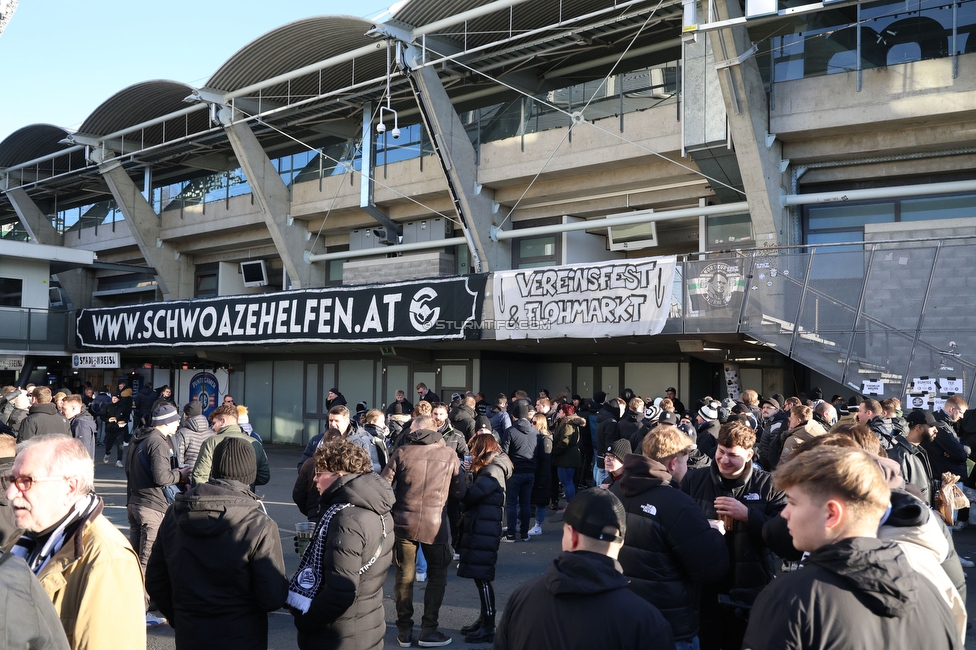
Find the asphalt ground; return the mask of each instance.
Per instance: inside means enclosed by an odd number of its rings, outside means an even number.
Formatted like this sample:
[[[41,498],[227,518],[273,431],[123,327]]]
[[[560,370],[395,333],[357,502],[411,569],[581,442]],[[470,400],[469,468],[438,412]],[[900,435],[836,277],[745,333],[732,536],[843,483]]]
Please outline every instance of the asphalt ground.
[[[513,590],[524,581],[542,574],[551,560],[560,553],[561,515],[549,510],[543,528],[543,535],[530,538],[529,542],[501,543],[494,585],[499,616]],[[297,472],[296,466],[303,449],[296,446],[270,445],[266,448],[272,472],[271,483],[259,488],[269,514],[278,523],[287,573],[290,578],[297,569],[299,558],[294,549],[295,523],[306,521],[290,498]],[[487,647],[486,644],[470,645],[465,643],[459,629],[477,619],[480,605],[473,581],[457,577],[455,561],[449,570],[447,589],[440,613],[440,629],[454,638],[451,647]],[[96,461],[96,490],[105,502],[105,514],[128,537],[128,531],[125,506],[125,479],[124,470],[100,462],[101,449],[97,449],[99,457]],[[296,646],[296,634],[291,615],[285,609],[269,615],[269,650],[293,650]],[[391,565],[384,588],[384,605],[387,625],[385,648],[397,648],[393,594],[394,570]],[[976,560],[976,526],[969,526],[953,535],[959,555]],[[148,630],[148,650],[171,650],[175,648],[174,631],[168,626]],[[414,599],[415,609],[415,648],[423,609],[423,592],[427,583],[415,583]],[[967,608],[971,621],[976,608],[976,581],[967,591]],[[976,650],[976,630],[971,629],[966,635],[966,650]],[[965,570],[968,577],[976,578],[976,568]]]

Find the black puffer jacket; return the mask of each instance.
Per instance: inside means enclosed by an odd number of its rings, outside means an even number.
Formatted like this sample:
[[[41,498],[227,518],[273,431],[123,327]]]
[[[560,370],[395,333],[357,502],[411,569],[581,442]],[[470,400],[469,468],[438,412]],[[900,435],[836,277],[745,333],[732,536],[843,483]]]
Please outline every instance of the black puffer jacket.
[[[628,409],[617,424],[617,439],[625,439],[633,442],[634,439],[644,423],[643,413],[638,413]],[[607,444],[607,447],[614,441],[610,440]]]
[[[892,427],[890,421],[880,416],[874,416],[868,421],[867,425],[879,440],[882,447],[888,450],[891,446]]]
[[[159,397],[149,384],[143,384],[133,399],[133,407],[136,417],[136,427],[149,425],[154,404]]]
[[[508,455],[514,466],[514,473],[526,473],[535,474],[540,463],[542,440],[542,434],[531,423],[528,419],[520,418],[512,426],[504,431],[501,437],[501,450]]]
[[[670,624],[676,641],[687,641],[698,634],[699,620],[700,584],[718,582],[729,570],[729,559],[723,536],[711,526],[693,499],[681,492],[663,464],[640,455],[630,453],[624,457],[623,476],[610,487],[611,492],[620,498],[627,513],[627,528],[624,544],[618,559],[625,575],[631,580],[630,589],[658,608]]]
[[[761,589],[774,578],[773,557],[763,541],[762,530],[765,523],[780,513],[786,505],[786,497],[784,493],[773,488],[770,474],[754,467],[749,463],[738,479],[726,482],[719,473],[717,465],[688,472],[681,483],[681,490],[691,496],[708,519],[719,519],[713,503],[718,496],[731,496],[747,506],[749,513],[749,522],[736,521],[734,530],[724,535],[731,562],[731,571],[713,587],[716,593],[728,593],[730,589]]]
[[[498,650],[536,648],[556,648],[564,650],[589,650],[599,648],[618,650],[674,650],[674,642],[669,625],[657,609],[627,589],[627,580],[616,561],[606,556],[587,551],[563,552],[550,564],[545,573],[522,584],[514,591],[505,607],[497,629],[493,649]]]
[[[7,426],[13,431],[15,435],[19,436],[20,429],[24,421],[28,415],[28,410],[24,409],[13,409],[10,414],[7,421]]]
[[[950,610],[931,582],[914,571],[897,544],[870,538],[849,538],[816,550],[805,559],[802,568],[777,579],[759,595],[752,610],[743,646],[745,650],[780,648],[883,648],[887,650],[937,650],[962,648]]]
[[[28,415],[20,425],[18,436],[18,442],[25,441],[35,436],[50,434],[58,434],[71,435],[70,427],[67,419],[57,411],[55,404],[51,403],[44,404],[34,404],[30,407]]]
[[[263,510],[256,496],[240,482],[212,479],[179,496],[164,517],[146,570],[146,590],[176,630],[176,645],[183,650],[224,648],[263,650],[267,649],[268,613],[284,606],[288,587],[277,524]]]
[[[462,501],[464,510],[460,522],[461,533],[458,552],[461,557],[457,573],[460,577],[492,581],[495,577],[495,568],[502,529],[502,521],[506,482],[513,472],[512,462],[501,452],[487,465],[480,470],[469,485]]]
[[[306,614],[292,609],[298,631],[298,645],[301,650],[320,649],[383,649],[385,630],[382,587],[392,560],[395,536],[391,511],[395,498],[389,483],[371,471],[366,474],[351,474],[340,477],[322,494],[320,510],[323,514],[334,505],[347,503],[355,506],[338,510],[332,517],[327,530],[321,562],[322,583]],[[375,556],[376,560],[367,570],[360,572]]]

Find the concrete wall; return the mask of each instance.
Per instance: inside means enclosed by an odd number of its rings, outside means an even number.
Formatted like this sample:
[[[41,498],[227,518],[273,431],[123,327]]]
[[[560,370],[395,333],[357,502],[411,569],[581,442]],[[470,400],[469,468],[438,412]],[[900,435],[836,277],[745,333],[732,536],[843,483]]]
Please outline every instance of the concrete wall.
[[[456,274],[454,255],[436,251],[408,254],[394,258],[379,258],[353,259],[343,264],[343,285],[376,284]]]
[[[50,267],[47,261],[5,258],[0,266],[0,276],[7,278],[20,279],[23,283],[21,308],[47,309],[49,305]]]

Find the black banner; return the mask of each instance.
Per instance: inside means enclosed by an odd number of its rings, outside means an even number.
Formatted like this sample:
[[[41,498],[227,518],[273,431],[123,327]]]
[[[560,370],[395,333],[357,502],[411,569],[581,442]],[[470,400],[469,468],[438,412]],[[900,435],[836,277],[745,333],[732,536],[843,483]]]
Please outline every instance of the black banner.
[[[83,349],[196,346],[283,343],[386,343],[390,342],[480,338],[480,330],[476,328],[481,315],[487,275],[466,276],[379,285],[299,290],[208,299],[182,300],[97,309],[85,309],[78,314],[76,335],[78,346]]]

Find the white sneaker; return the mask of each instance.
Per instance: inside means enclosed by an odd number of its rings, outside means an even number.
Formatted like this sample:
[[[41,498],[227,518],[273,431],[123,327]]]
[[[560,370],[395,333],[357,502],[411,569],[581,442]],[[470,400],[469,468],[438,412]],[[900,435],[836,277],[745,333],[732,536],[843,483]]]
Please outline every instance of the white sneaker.
[[[543,532],[540,524],[537,524],[528,531],[528,535],[533,536],[540,536]]]
[[[119,468],[123,468],[123,464],[121,460],[117,460],[119,461],[116,461],[116,467]]]
[[[103,458],[103,464],[108,464],[110,460],[110,457],[107,455],[106,454]]]
[[[960,565],[964,568],[972,568],[976,567],[976,563],[969,559],[965,557],[959,556]]]
[[[422,572],[416,572],[415,577],[415,581],[418,582],[425,582],[427,578],[427,574]]]
[[[149,628],[153,628],[161,626],[167,624],[167,619],[161,616],[157,616],[151,613],[147,612],[146,617],[146,626]]]

